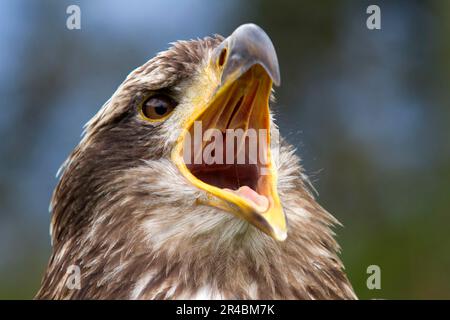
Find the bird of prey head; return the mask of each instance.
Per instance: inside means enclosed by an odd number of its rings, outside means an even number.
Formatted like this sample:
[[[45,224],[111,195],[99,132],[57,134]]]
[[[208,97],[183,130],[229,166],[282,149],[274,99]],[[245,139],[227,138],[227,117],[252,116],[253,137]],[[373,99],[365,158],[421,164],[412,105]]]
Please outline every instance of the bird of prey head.
[[[217,36],[188,41],[180,41],[132,72],[95,116],[88,123],[81,141],[63,165],[61,178],[51,201],[52,220],[51,229],[53,251],[37,298],[61,298],[176,299],[183,298],[326,299],[355,297],[337,254],[339,250],[330,227],[338,222],[316,202],[308,189],[308,182],[293,148],[277,137],[277,131],[269,108],[273,84],[280,85],[280,73],[274,46],[262,29],[252,23],[238,27],[228,38]],[[75,288],[67,285],[74,265],[79,268],[80,285]],[[257,145],[257,157],[248,157],[253,145]],[[233,161],[221,161],[229,156]],[[245,133],[239,137],[236,132]]]

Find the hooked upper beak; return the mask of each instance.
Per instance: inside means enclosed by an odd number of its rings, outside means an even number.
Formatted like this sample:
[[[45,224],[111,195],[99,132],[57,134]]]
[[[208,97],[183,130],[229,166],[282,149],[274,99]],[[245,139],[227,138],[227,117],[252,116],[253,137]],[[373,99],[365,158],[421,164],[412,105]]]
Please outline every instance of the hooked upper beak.
[[[285,240],[287,236],[286,220],[277,190],[277,174],[272,155],[269,101],[273,83],[280,85],[280,74],[277,57],[273,44],[265,32],[259,27],[253,24],[245,24],[238,28],[213,51],[208,72],[218,75],[219,82],[215,86],[213,93],[204,103],[199,103],[184,125],[185,133],[181,135],[172,154],[172,158],[181,172],[192,184],[206,192],[206,199],[200,199],[201,203],[228,211],[252,224],[275,239],[281,241]],[[199,125],[204,133],[202,142],[194,141],[189,137],[195,136]],[[221,139],[223,145],[214,145],[214,153],[209,152],[205,157],[205,150],[211,151],[212,137],[216,144]],[[258,146],[257,156],[248,155],[254,144]],[[247,135],[239,137],[227,135],[239,130]],[[229,153],[232,153],[234,162],[228,162]],[[245,159],[244,163],[236,163],[236,158]],[[251,140],[250,133],[255,131],[256,138]],[[227,145],[232,141],[234,142],[232,149]],[[214,129],[219,134],[213,134]]]
[[[281,81],[278,61],[275,49],[268,35],[258,26],[254,24],[244,24],[236,29],[216,50],[216,56],[225,53],[226,54],[222,76],[222,86],[227,83],[231,83],[251,68],[257,64],[263,67],[276,86],[279,86]]]

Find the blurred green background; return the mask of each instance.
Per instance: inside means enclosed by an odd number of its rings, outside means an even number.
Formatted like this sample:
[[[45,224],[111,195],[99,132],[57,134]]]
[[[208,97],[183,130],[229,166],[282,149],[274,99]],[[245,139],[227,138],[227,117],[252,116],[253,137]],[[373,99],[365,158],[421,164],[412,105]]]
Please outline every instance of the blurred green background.
[[[297,146],[305,167],[319,193],[319,202],[341,221],[345,227],[336,229],[348,275],[360,298],[450,299],[450,104],[450,0],[413,1],[272,1],[134,1],[2,1],[0,12],[0,137],[0,298],[32,298],[37,290],[50,252],[48,203],[56,181],[55,172],[79,140],[82,127],[111,95],[131,70],[142,64],[174,40],[195,38],[217,33],[228,35],[239,25],[246,22],[258,23],[270,35],[278,52],[282,76],[282,86],[277,89],[276,113],[281,131],[289,141]],[[382,29],[373,31],[366,29],[366,9],[371,3],[381,6]],[[81,30],[67,30],[66,25],[66,7],[75,3],[81,7]],[[368,290],[366,268],[373,264],[380,265],[382,290]]]

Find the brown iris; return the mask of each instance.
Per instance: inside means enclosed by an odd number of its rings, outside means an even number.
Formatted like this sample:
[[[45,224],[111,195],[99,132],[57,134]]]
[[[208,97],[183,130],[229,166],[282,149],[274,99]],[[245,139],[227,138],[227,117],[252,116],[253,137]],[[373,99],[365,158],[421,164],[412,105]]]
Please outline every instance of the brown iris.
[[[150,97],[142,104],[141,111],[142,114],[146,120],[155,121],[159,121],[165,119],[175,108],[177,104],[174,100],[166,95],[158,94],[159,95],[154,95]]]

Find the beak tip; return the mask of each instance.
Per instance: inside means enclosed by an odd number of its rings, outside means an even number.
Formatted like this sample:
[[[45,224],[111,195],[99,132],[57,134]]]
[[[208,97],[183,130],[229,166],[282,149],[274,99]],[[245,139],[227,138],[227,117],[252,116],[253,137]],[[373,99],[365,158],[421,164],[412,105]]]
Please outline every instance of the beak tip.
[[[287,237],[287,233],[286,230],[275,229],[274,231],[273,229],[273,235],[274,239],[281,242],[285,241]]]
[[[234,60],[234,63],[230,63],[231,70],[241,65],[242,71],[246,71],[251,65],[260,64],[266,71],[271,78],[274,85],[280,86],[281,80],[279,65],[275,48],[270,38],[262,28],[253,23],[248,23],[240,26],[236,29],[226,41],[228,41],[230,46],[230,60]],[[224,72],[225,76],[228,72]]]
[[[270,222],[266,232],[269,235],[274,239],[277,241],[282,242],[286,240],[288,235],[287,234],[287,228],[284,224],[284,226],[280,226],[277,224],[271,223]]]

